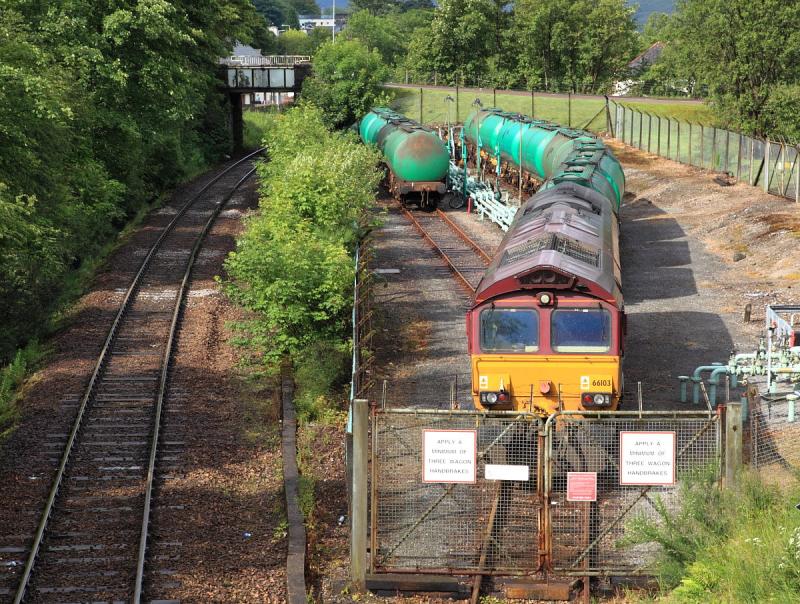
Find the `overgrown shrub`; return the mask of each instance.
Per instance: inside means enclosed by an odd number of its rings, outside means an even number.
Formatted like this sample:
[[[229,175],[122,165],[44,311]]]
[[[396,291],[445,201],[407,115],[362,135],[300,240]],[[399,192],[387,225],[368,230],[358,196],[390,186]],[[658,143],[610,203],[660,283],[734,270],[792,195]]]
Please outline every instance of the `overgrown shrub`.
[[[323,372],[334,374],[342,368],[341,352],[347,343],[354,271],[352,256],[362,232],[368,226],[366,216],[380,178],[377,153],[371,148],[361,145],[351,133],[333,132],[326,127],[322,111],[311,105],[304,105],[283,113],[268,116],[264,141],[269,158],[258,166],[262,184],[259,211],[247,221],[246,228],[226,262],[229,278],[225,289],[233,299],[256,314],[244,327],[248,343],[262,353],[269,363],[288,353],[298,361],[313,359],[313,350],[324,356],[338,369]],[[317,414],[312,401],[326,388],[309,388],[309,415]],[[339,378],[321,378],[329,387]]]

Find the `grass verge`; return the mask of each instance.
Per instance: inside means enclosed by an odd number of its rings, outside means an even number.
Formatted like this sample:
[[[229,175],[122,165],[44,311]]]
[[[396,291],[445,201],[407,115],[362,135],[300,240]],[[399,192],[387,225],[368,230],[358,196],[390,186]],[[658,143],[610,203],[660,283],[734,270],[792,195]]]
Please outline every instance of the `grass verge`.
[[[662,591],[655,601],[679,604],[698,604],[712,602],[800,602],[800,515],[794,506],[800,499],[800,487],[797,483],[781,488],[767,483],[755,472],[747,471],[741,474],[737,488],[722,491],[716,487],[713,472],[701,472],[685,481],[681,488],[681,506],[679,511],[672,512],[657,504],[658,518],[656,522],[639,518],[629,525],[631,543],[655,543],[662,547],[657,570]]]

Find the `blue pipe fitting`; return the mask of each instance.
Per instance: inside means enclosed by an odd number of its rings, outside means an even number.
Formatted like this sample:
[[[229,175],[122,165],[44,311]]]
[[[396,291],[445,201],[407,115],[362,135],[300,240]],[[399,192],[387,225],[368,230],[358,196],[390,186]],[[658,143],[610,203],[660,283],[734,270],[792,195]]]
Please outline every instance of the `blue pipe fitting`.
[[[687,403],[688,391],[688,386],[689,376],[678,376],[680,383],[680,403]]]

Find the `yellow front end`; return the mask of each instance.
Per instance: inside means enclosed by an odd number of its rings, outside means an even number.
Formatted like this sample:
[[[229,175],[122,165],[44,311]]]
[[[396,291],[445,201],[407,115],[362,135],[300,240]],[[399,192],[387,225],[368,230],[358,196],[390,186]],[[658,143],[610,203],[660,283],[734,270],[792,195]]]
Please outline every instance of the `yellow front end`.
[[[473,354],[471,358],[473,399],[477,409],[494,410],[529,410],[548,414],[559,409],[570,410],[615,410],[618,406],[622,391],[622,381],[620,357],[615,355],[596,355],[534,354]]]

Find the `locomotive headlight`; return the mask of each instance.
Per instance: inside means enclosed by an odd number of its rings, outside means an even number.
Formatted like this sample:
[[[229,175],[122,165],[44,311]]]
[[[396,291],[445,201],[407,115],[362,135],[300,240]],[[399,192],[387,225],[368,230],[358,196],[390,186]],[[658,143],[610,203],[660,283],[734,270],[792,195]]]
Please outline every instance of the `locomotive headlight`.
[[[486,394],[486,402],[490,404],[494,404],[497,403],[498,397],[497,393],[491,392]]]
[[[541,293],[538,298],[540,304],[545,306],[550,304],[552,302],[552,298],[551,294],[544,292],[546,293]]]
[[[605,405],[609,404],[610,400],[609,396],[605,394],[595,394],[593,398],[594,404],[599,405]]]

